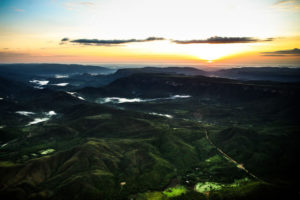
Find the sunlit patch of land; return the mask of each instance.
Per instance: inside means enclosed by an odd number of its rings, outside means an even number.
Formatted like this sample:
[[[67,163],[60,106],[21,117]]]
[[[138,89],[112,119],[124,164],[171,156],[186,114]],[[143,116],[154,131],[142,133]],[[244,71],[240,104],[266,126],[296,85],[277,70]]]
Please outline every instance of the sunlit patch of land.
[[[168,188],[167,189],[163,191],[163,194],[170,198],[172,197],[179,196],[187,192],[187,190],[184,186],[178,185],[176,187],[172,187]]]

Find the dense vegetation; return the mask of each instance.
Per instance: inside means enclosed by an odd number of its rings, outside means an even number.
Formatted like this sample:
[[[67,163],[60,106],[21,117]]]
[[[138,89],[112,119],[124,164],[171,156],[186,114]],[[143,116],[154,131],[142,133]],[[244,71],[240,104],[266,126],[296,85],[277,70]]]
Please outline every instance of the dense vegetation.
[[[165,200],[202,199],[297,199],[299,194],[298,170],[295,166],[299,151],[299,83],[257,82],[205,77],[208,73],[191,68],[165,68],[124,69],[108,75],[89,75],[107,69],[87,68],[80,66],[63,71],[53,68],[34,74],[31,70],[37,65],[13,75],[6,64],[1,70],[11,75],[0,77],[0,199],[134,199],[138,200],[151,199]],[[43,80],[50,83],[37,87],[30,80],[41,80],[41,73]],[[63,86],[50,85],[67,81],[71,85]],[[112,97],[121,99],[123,101],[109,101]],[[56,75],[64,76],[57,79]]]

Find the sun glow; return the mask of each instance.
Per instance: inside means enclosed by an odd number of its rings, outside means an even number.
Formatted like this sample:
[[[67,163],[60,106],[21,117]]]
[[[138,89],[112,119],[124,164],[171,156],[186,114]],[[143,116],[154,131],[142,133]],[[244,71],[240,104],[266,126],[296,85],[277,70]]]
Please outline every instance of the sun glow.
[[[275,0],[229,0],[225,1],[217,0],[206,1],[202,0],[188,0],[187,2],[179,0],[131,0],[127,1],[115,0],[94,0],[89,3],[77,0],[45,1],[38,1],[34,4],[28,4],[26,0],[14,0],[6,1],[0,0],[0,62],[49,62],[112,63],[116,62],[139,63],[151,62],[156,63],[160,62],[167,63],[190,62],[194,63],[229,62],[269,63],[288,62],[299,64],[299,56],[264,56],[260,53],[300,48],[299,39],[300,29],[297,25],[300,14],[299,9],[293,9],[293,4],[289,5],[291,9],[282,8],[282,3],[274,5]],[[181,44],[173,41],[205,40],[212,37],[247,37],[262,40],[274,38],[267,42],[231,43],[221,44],[198,43],[189,43]],[[149,37],[155,37],[166,38],[163,40],[106,45],[96,44],[83,44],[68,42],[62,43],[63,37],[72,40],[80,39],[115,40],[143,40]],[[51,15],[51,20],[47,17]]]
[[[234,54],[242,52],[251,49],[250,45],[232,44],[221,44],[217,45],[207,44],[192,44],[190,45],[185,45],[183,50],[185,54],[192,55],[198,57],[199,59],[206,60],[210,62],[230,56],[234,55]]]
[[[217,60],[226,58],[244,52],[250,51],[255,47],[263,44],[175,44],[170,41],[166,40],[167,41],[158,41],[156,42],[139,44],[139,43],[134,44],[130,44],[126,47],[122,47],[129,52],[134,53],[138,52],[145,55],[155,54],[170,55],[180,55],[188,57],[192,57],[197,60],[202,60],[206,62],[210,63]]]

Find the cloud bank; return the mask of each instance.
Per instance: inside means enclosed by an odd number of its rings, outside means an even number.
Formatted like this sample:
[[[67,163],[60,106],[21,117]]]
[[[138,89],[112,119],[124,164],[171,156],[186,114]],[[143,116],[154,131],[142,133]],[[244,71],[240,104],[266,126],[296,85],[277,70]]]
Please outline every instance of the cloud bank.
[[[120,39],[107,40],[91,39],[80,39],[70,40],[70,39],[66,37],[62,39],[61,38],[60,44],[64,44],[69,43],[85,45],[102,46],[114,46],[131,43],[147,42],[163,40],[167,40],[165,38],[161,37],[149,37],[145,39],[130,39],[126,40]],[[222,37],[214,36],[216,37],[211,37],[207,39],[199,40],[173,40],[171,39],[170,41],[177,44],[223,44],[242,43],[248,43],[267,42],[275,40],[273,39],[275,38],[259,39],[251,37]]]
[[[270,52],[262,52],[260,53],[264,56],[300,56],[300,49],[296,48],[288,50],[282,50]]]
[[[154,41],[165,40],[165,38],[159,37],[149,37],[145,39],[133,39],[123,40],[119,39],[109,40],[88,39],[81,39],[71,40],[68,38],[64,38],[61,40],[61,44],[64,44],[68,42],[70,43],[86,45],[103,46],[112,46],[125,44],[132,43],[149,42]]]
[[[238,43],[249,43],[264,42],[273,41],[273,38],[268,38],[263,40],[255,38],[249,37],[221,37],[215,36],[217,37],[211,37],[207,39],[201,40],[173,40],[171,41],[177,44],[221,44]]]

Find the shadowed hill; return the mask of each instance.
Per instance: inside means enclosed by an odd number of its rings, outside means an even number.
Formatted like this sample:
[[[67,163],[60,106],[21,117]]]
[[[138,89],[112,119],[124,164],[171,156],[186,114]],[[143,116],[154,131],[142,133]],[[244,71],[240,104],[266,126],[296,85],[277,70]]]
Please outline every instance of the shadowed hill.
[[[120,78],[105,87],[97,88],[85,88],[79,91],[81,93],[85,95],[94,97],[98,95],[101,96],[111,95],[115,96],[151,98],[162,97],[167,97],[171,95],[183,94],[187,95],[208,97],[227,100],[225,98],[232,100],[234,99],[249,100],[249,98],[260,98],[276,96],[280,96],[284,97],[291,96],[297,96],[299,89],[299,85],[294,85],[266,82],[262,83],[258,82],[249,82],[218,78],[212,78],[201,76],[193,76],[189,77],[180,75],[154,74],[134,74],[128,77]]]
[[[43,125],[38,125],[29,129],[34,135],[19,143],[14,143],[16,149],[18,144],[23,151],[8,154],[10,160],[18,160],[25,152],[29,155],[41,149],[54,148],[58,152],[54,154],[31,159],[14,164],[0,165],[1,184],[0,195],[6,197],[13,197],[19,199],[37,198],[54,199],[80,199],[84,198],[95,199],[121,199],[125,196],[150,189],[158,190],[168,185],[171,178],[175,176],[177,172],[183,171],[199,161],[195,147],[187,143],[179,137],[170,134],[169,122],[163,118],[140,114],[116,110],[99,105],[87,104],[74,106],[64,111],[65,117],[63,123],[57,118]],[[79,139],[72,147],[71,142],[75,138]],[[126,182],[126,186],[121,186],[120,182]],[[196,138],[201,138],[204,134],[199,134]]]

